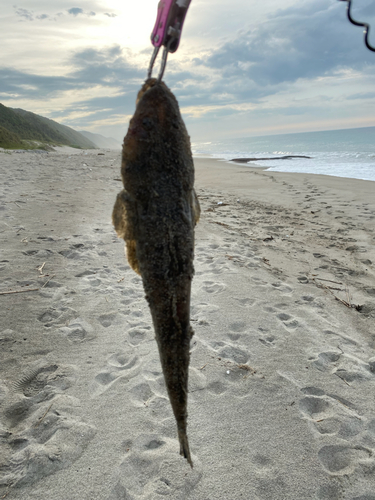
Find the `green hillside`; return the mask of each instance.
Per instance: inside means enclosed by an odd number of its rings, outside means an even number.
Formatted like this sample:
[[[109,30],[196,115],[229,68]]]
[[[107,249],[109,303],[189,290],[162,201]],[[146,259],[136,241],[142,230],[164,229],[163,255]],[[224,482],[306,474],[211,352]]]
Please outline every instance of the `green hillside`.
[[[0,127],[0,147],[3,148],[10,149],[23,147],[24,145],[22,141],[18,135],[12,132],[1,126]]]
[[[5,137],[5,132],[2,132],[1,137],[4,135],[4,144],[13,144],[17,136],[20,142],[13,146],[2,146],[0,143],[0,147],[19,148],[27,149],[31,147],[43,147],[43,145],[65,145],[78,148],[88,149],[92,149],[96,147],[91,141],[79,133],[67,126],[61,125],[54,121],[49,119],[21,109],[8,108],[0,103],[0,127],[8,132],[9,136]],[[26,141],[32,141],[29,145]]]

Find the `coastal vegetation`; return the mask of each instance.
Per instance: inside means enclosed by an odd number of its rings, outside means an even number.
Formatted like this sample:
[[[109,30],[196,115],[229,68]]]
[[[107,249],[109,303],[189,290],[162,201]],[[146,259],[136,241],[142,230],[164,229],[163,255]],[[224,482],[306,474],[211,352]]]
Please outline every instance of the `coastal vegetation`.
[[[69,127],[60,124],[52,120],[22,109],[9,108],[0,103],[0,147],[7,149],[48,149],[52,146],[67,146],[85,149],[93,149],[97,146],[86,137]]]

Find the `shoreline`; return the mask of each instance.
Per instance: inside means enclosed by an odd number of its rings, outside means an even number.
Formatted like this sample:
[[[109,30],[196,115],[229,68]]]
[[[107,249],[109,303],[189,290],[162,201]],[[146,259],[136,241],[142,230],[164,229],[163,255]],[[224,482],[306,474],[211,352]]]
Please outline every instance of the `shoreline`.
[[[117,194],[121,189],[119,151],[88,151],[70,153],[0,155],[0,170],[3,181],[0,189],[1,291],[39,290],[0,296],[0,439],[2,450],[0,465],[0,495],[10,500],[122,500],[127,497],[139,500],[209,500],[251,498],[288,500],[341,498],[345,500],[372,495],[375,488],[375,403],[371,395],[375,385],[375,201],[371,182],[322,175],[282,173],[204,158],[195,158],[197,192],[202,210],[195,237],[195,275],[192,282],[191,323],[194,330],[189,373],[188,434],[193,457],[194,470],[179,456],[175,422],[165,388],[149,310],[140,278],[129,267],[124,256],[123,241],[117,238],[111,223],[111,212]]]
[[[359,179],[352,177],[348,177],[331,174],[314,173],[310,172],[309,173],[301,172],[283,172],[272,170],[268,170],[276,167],[258,165],[251,162],[245,164],[241,161],[230,160],[223,158],[216,157],[213,155],[193,155],[193,160],[208,159],[213,160],[219,162],[225,162],[229,164],[243,164],[248,167],[253,168],[267,170],[275,174],[289,174],[312,175],[318,175],[337,178],[358,180],[368,182],[375,182],[375,179]],[[263,161],[262,157],[259,159]],[[312,157],[308,159],[314,159]]]
[[[366,202],[373,204],[373,200],[375,192],[375,185],[366,180],[329,175],[305,173],[278,172],[267,170],[270,167],[247,164],[246,167],[224,160],[209,158],[193,158],[199,175],[199,166],[202,165],[203,169],[201,177],[195,177],[208,186],[212,176],[212,185],[219,186],[225,185],[240,191],[248,189],[252,189],[252,185],[248,180],[249,175],[254,183],[258,186],[262,193],[268,200],[265,179],[280,179],[280,182],[295,182],[297,189],[304,189],[304,179],[312,182],[315,180],[320,187],[325,187],[347,192],[349,198],[352,188],[352,184],[355,188],[353,195],[354,199],[361,199],[362,194],[365,198]]]

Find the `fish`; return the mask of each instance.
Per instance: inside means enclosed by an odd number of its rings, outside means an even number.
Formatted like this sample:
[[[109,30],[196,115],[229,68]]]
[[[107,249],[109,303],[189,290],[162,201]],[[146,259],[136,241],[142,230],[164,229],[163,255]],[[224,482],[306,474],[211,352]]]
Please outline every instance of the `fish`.
[[[160,359],[168,394],[176,422],[181,454],[193,468],[187,433],[188,378],[190,355],[190,342],[194,332],[190,324],[190,304],[191,286],[194,273],[194,228],[200,217],[199,203],[194,187],[194,166],[188,132],[181,116],[177,100],[169,88],[162,82],[149,77],[137,94],[136,109],[123,142],[121,173],[124,188],[117,196],[112,215],[112,221],[118,236],[125,240],[126,255],[130,265],[142,278],[145,296],[150,308]]]

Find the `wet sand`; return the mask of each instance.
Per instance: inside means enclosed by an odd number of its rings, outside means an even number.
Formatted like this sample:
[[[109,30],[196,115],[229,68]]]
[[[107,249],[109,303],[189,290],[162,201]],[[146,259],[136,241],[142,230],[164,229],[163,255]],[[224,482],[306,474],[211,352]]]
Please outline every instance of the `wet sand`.
[[[175,424],[163,380],[151,319],[140,278],[130,269],[124,257],[123,242],[117,238],[111,224],[111,210],[120,187],[120,152],[63,150],[55,153],[0,153],[1,190],[0,195],[0,499],[73,500],[217,500],[373,499],[375,488],[375,323],[375,183],[324,176],[267,172],[263,168],[231,164],[203,158],[196,158],[196,186],[203,213],[196,230],[196,251],[191,314],[195,332],[191,348],[188,432],[194,465],[193,470],[179,454]]]

